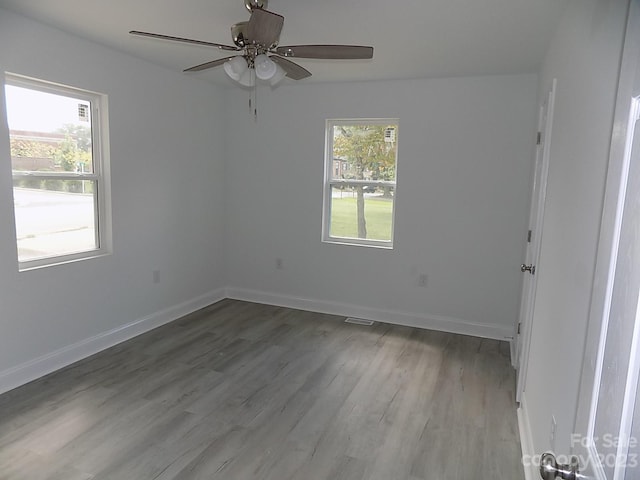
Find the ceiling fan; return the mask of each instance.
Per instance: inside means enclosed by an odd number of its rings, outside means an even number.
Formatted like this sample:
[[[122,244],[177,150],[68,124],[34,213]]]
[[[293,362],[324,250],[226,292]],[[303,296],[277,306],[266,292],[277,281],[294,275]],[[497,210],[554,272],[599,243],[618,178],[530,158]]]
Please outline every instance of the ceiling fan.
[[[256,78],[267,81],[274,85],[286,76],[294,80],[300,80],[311,76],[310,72],[301,66],[287,59],[290,58],[333,59],[372,59],[374,47],[353,45],[309,45],[279,46],[280,33],[283,27],[284,17],[266,10],[268,0],[244,0],[245,7],[251,14],[249,21],[240,22],[232,25],[231,30],[234,46],[134,30],[128,33],[135,35],[185,43],[215,47],[221,50],[240,52],[236,55],[214,60],[185,69],[184,72],[196,72],[223,65],[226,73],[234,80],[245,86],[254,86]]]

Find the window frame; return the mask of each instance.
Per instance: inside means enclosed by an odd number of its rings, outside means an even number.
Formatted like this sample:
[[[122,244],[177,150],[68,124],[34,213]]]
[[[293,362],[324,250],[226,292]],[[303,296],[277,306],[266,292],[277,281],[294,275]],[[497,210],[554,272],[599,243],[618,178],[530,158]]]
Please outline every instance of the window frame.
[[[100,93],[12,73],[5,72],[2,95],[7,95],[4,87],[8,85],[61,96],[65,96],[88,102],[90,106],[92,152],[92,172],[43,172],[39,171],[15,172],[11,165],[12,183],[17,179],[28,178],[86,181],[94,182],[95,190],[93,197],[95,238],[96,248],[73,253],[52,255],[35,259],[20,261],[18,254],[18,239],[16,234],[16,254],[19,272],[73,262],[86,259],[101,257],[112,253],[111,209],[110,204],[109,145],[107,95]],[[14,225],[16,220],[15,199],[13,205]],[[11,135],[8,127],[9,140]]]
[[[399,118],[350,118],[348,119],[327,119],[325,125],[325,150],[323,190],[322,229],[322,239],[323,243],[370,247],[390,250],[394,249],[398,172],[398,140]],[[334,161],[333,154],[333,130],[336,125],[394,125],[396,129],[395,140],[396,145],[395,164],[395,181],[371,180],[356,180],[332,179]],[[391,218],[391,237],[390,241],[344,237],[331,236],[331,224],[332,188],[337,185],[343,185],[350,186],[354,185],[373,186],[393,186],[393,196]]]

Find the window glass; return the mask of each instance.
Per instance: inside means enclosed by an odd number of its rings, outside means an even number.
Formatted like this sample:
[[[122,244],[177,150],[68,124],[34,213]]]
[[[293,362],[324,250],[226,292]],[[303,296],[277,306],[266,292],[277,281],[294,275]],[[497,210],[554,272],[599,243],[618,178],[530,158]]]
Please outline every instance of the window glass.
[[[393,244],[393,232],[396,186],[398,120],[362,120],[328,120],[327,125],[327,134],[323,240],[330,242],[358,244],[391,248]]]
[[[8,75],[5,87],[6,110],[9,129],[18,258],[22,269],[95,255],[104,251],[106,230],[104,211],[103,155],[99,147],[103,133],[99,127],[98,104],[103,100],[99,94]]]

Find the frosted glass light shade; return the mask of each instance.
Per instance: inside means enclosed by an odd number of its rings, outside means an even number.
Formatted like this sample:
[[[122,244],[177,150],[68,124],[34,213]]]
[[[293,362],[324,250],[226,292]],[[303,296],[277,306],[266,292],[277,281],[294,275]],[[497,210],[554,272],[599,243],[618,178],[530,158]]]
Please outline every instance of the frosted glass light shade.
[[[243,74],[248,71],[248,67],[247,62],[245,58],[241,56],[237,56],[224,63],[223,67],[228,76],[234,80],[239,81]]]
[[[286,75],[286,73],[284,69],[279,65],[274,63],[276,67],[276,71],[275,74],[271,77],[270,82],[271,86],[274,86],[282,80]]]
[[[261,54],[256,56],[254,63],[257,77],[262,80],[268,80],[272,78],[276,73],[276,64],[264,54]]]

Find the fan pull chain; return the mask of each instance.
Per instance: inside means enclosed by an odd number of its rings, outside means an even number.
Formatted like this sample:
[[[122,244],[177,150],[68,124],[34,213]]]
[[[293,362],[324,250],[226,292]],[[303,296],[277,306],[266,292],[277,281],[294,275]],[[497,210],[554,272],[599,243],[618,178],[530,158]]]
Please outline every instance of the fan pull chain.
[[[255,79],[255,72],[254,75],[254,108],[253,113],[254,117],[254,121],[257,122],[257,82]]]
[[[249,109],[251,115],[252,113],[254,117],[254,121],[257,121],[257,83],[255,77],[255,73],[252,69],[251,73],[252,77],[253,89],[249,93]]]

